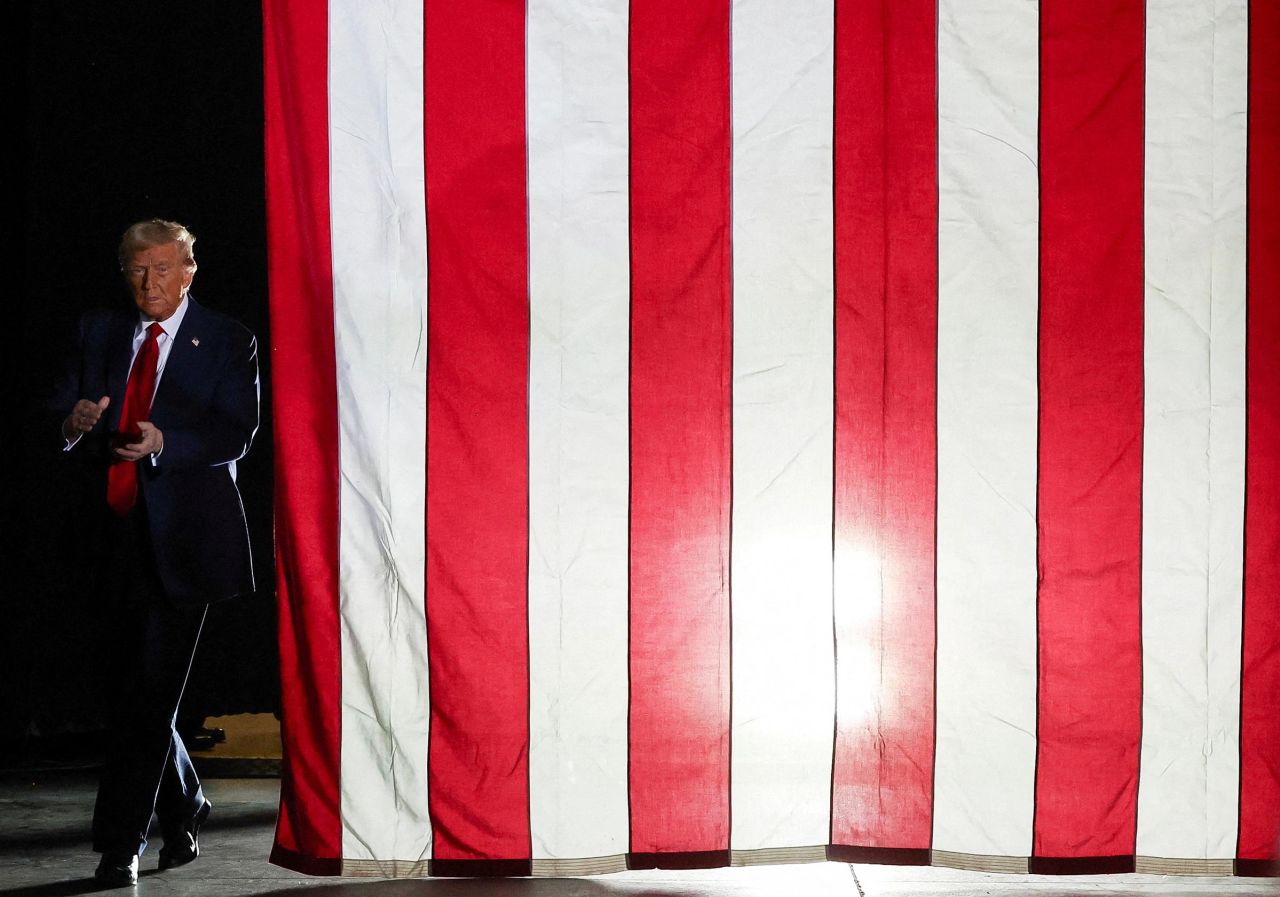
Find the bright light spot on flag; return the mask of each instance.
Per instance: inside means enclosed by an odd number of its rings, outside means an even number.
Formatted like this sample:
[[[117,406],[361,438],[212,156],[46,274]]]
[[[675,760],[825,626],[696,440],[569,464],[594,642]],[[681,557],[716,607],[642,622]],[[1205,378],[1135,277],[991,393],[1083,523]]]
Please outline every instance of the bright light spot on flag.
[[[881,558],[874,552],[864,547],[841,542],[837,546],[834,576],[837,623],[844,618],[850,623],[860,624],[879,619],[881,610],[883,575]]]
[[[752,657],[756,662],[734,664],[734,727],[772,748],[757,757],[762,777],[777,776],[780,789],[788,779],[782,768],[818,754],[823,738],[829,743],[834,701],[833,639],[831,618],[832,564],[830,527],[806,526],[794,521],[787,527],[774,520],[774,526],[759,526],[751,531],[752,538],[742,538],[735,542],[733,593],[733,642],[735,658]]]
[[[834,576],[835,588],[834,610],[838,637],[837,672],[837,696],[839,717],[842,726],[855,725],[870,717],[880,698],[879,666],[875,652],[878,641],[883,599],[883,564],[880,556],[866,547],[839,541],[837,545]]]

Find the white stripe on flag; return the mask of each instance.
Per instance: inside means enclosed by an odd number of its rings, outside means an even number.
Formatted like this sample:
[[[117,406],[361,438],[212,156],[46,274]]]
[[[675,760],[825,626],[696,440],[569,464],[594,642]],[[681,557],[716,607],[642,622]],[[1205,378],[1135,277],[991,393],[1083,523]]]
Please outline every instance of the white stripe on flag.
[[[1138,814],[1138,855],[1159,857],[1233,858],[1238,821],[1239,725],[1245,438],[1245,196],[1248,32],[1246,0],[1151,0],[1147,7],[1147,71],[1145,137],[1145,419],[1143,491],[1143,739]]]
[[[424,611],[425,489],[426,242],[423,173],[422,4],[397,2],[372,6],[330,5],[330,176],[336,361],[340,439],[340,607],[342,626],[341,810],[345,859],[414,860],[428,858],[431,847],[426,764],[429,711]]]
[[[732,591],[732,848],[736,850],[827,844],[834,705],[834,665],[832,633],[833,351],[833,10],[830,0],[810,0],[793,4],[734,3],[732,27],[733,217],[734,298]]]
[[[939,206],[937,727],[934,847],[953,852],[1026,857],[1031,849],[1036,744],[1036,587],[1038,192],[1037,144],[1038,14],[1034,4],[1011,5],[1000,0],[942,0],[939,21]]]
[[[531,330],[529,437],[530,477],[529,617],[530,660],[530,795],[533,858],[538,859],[595,857],[626,853],[629,840],[627,777],[628,635],[628,397],[629,321],[627,0],[532,0],[527,9],[527,112]]]

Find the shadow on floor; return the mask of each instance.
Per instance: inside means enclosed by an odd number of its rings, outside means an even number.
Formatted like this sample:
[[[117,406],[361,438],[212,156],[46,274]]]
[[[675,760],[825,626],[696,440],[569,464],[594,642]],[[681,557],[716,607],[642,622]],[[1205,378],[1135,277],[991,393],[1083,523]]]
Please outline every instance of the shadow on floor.
[[[87,848],[90,842],[90,833],[86,823],[61,828],[44,827],[36,831],[0,832],[0,851],[23,851],[33,849],[82,844]],[[218,805],[214,810],[218,815],[216,821],[208,827],[210,831],[227,831],[236,829],[265,828],[269,831],[274,827],[277,816],[275,808],[255,808],[232,813]],[[92,803],[83,809],[87,820]],[[0,888],[0,896],[10,893]],[[149,837],[154,837],[155,827]]]

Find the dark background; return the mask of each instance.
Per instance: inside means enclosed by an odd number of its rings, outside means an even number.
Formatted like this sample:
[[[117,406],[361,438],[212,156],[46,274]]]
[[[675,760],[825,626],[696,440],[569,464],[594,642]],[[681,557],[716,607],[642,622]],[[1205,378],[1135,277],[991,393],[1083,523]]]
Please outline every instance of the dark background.
[[[95,501],[78,471],[61,456],[59,436],[40,407],[77,318],[85,309],[130,303],[115,257],[120,234],[133,221],[154,217],[178,220],[195,233],[199,268],[191,292],[203,303],[237,318],[259,336],[263,420],[250,455],[239,464],[239,481],[249,519],[259,593],[211,607],[183,710],[207,715],[275,711],[279,705],[271,515],[272,430],[262,137],[261,11],[258,3],[223,0],[168,2],[28,0],[6,6],[8,40],[17,44],[8,64],[23,128],[6,141],[21,157],[10,185],[9,245],[15,256],[8,299],[19,314],[6,333],[8,379],[20,401],[7,403],[20,464],[10,466],[0,598],[0,750],[32,751],[43,739],[98,731],[103,724],[99,633],[104,610],[95,597],[88,507]]]

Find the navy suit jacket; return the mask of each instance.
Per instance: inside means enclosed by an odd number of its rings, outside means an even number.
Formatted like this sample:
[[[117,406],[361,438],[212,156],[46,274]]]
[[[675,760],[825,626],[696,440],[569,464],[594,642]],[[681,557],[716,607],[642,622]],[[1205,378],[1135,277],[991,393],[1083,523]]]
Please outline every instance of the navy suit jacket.
[[[160,577],[168,598],[177,604],[202,604],[254,591],[250,545],[243,507],[236,483],[236,461],[247,453],[258,426],[259,386],[255,335],[233,319],[202,306],[187,295],[188,308],[162,372],[148,419],[163,433],[164,447],[153,465],[150,459],[138,461],[139,481]],[[111,401],[97,426],[74,446],[70,453],[86,453],[100,469],[104,509],[106,471],[110,458],[110,437],[118,430],[138,313],[132,308],[90,312],[81,317],[76,345],[63,372],[51,406],[62,419],[80,398],[96,401],[105,394]]]

